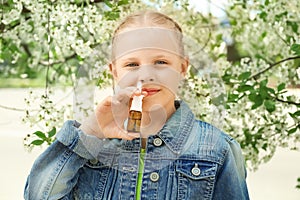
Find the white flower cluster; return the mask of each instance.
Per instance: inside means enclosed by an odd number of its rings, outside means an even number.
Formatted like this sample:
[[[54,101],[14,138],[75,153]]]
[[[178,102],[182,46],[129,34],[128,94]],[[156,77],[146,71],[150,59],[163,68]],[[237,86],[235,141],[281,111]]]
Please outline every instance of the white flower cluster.
[[[69,94],[73,94],[65,89],[60,91],[56,89],[56,94],[51,90],[46,91],[42,91],[38,89],[39,90],[30,90],[27,98],[25,98],[26,106],[27,109],[23,118],[23,122],[29,124],[33,128],[46,132],[50,131],[54,127],[61,127],[65,120],[73,118],[72,106],[68,98],[73,97]],[[24,145],[30,149],[31,145],[29,144],[34,140],[38,138],[34,135],[28,134],[24,140]],[[53,99],[57,99],[54,103]]]
[[[300,9],[299,1],[295,0],[290,1],[282,0],[277,1],[268,1],[268,3],[258,1],[246,4],[246,8],[242,7],[242,4],[235,4],[234,8],[229,11],[230,17],[232,19],[236,22],[236,25],[232,26],[234,37],[236,41],[251,59],[255,66],[249,66],[249,69],[254,70],[253,73],[260,71],[265,68],[267,68],[269,64],[275,63],[280,60],[294,56],[293,55],[289,47],[293,44],[300,44],[300,39],[299,34],[300,30],[299,23],[300,17],[297,10]],[[268,76],[272,74],[273,77],[290,84],[295,83],[299,83],[299,78],[290,76],[295,73],[294,72],[293,62],[286,62],[277,66],[271,71],[265,74]],[[245,68],[236,68],[241,73]]]

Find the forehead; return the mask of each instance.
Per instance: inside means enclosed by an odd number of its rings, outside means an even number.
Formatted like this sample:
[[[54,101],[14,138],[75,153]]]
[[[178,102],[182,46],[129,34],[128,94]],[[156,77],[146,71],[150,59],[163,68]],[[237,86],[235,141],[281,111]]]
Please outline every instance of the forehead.
[[[169,52],[176,55],[182,55],[182,49],[180,41],[181,37],[181,33],[174,30],[164,28],[154,27],[142,27],[144,28],[139,28],[127,30],[120,33],[115,36],[113,40],[112,53],[112,60],[115,60],[133,52],[137,52],[141,50],[148,49],[152,49],[156,51]]]
[[[148,60],[163,58],[166,59],[173,59],[180,58],[178,55],[171,52],[160,49],[148,48],[150,49],[145,48],[143,49],[141,49],[130,52],[119,57],[116,61],[133,60],[141,59]]]

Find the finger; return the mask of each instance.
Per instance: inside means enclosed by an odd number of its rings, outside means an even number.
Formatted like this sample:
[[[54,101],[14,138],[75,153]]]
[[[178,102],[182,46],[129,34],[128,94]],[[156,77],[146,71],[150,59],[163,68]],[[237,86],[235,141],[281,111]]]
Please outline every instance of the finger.
[[[139,138],[141,136],[140,133],[138,133],[128,132],[127,135],[134,138]]]
[[[108,130],[107,129],[108,133],[104,135],[107,137],[105,138],[115,138],[128,140],[132,140],[136,138],[139,138],[140,136],[140,134],[138,133],[129,133],[126,131],[122,129],[115,127],[117,128],[115,128]]]
[[[106,98],[99,104],[98,104],[95,110],[95,116],[97,120],[98,126],[99,126],[101,130],[108,124],[113,120],[114,116],[112,112],[112,97],[110,96]]]
[[[121,89],[118,91],[119,92],[115,94],[113,98],[113,102],[115,100],[117,102],[125,102],[127,103],[132,96],[134,92],[135,92],[137,88],[135,87],[126,87],[128,88]]]
[[[111,109],[112,100],[112,96],[109,96],[105,98],[102,102],[98,104],[96,108],[96,112],[101,112],[99,113],[103,112],[106,112]]]
[[[140,95],[147,96],[148,94],[149,93],[145,91],[139,92],[141,91],[137,90],[132,94],[135,96],[142,96]]]

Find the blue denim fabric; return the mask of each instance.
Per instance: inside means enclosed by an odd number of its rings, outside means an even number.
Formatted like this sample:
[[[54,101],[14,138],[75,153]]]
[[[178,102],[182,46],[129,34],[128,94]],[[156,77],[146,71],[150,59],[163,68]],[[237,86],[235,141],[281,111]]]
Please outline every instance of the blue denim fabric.
[[[246,172],[243,158],[239,144],[232,138],[211,125],[195,119],[187,104],[181,101],[180,106],[158,133],[148,138],[141,192],[141,199],[154,200],[204,200],[208,199],[221,200],[244,200],[249,199],[246,182]],[[100,139],[85,134],[78,128],[79,124],[75,121],[67,121],[57,135],[57,139],[35,162],[26,183],[24,197],[28,200],[59,199],[82,199],[87,200],[91,199],[134,200],[135,198],[140,148],[140,139],[129,141],[114,139]],[[159,137],[163,143],[159,146],[153,141]]]

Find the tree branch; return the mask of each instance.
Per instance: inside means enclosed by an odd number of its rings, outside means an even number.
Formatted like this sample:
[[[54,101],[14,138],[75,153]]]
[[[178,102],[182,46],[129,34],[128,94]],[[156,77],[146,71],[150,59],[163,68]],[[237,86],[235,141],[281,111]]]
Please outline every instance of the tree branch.
[[[86,6],[90,4],[99,3],[104,3],[104,0],[93,0],[95,1],[87,0],[89,1],[77,2],[70,2],[70,4],[73,4],[82,6]]]
[[[28,45],[24,43],[21,43],[21,45],[24,49],[28,56],[28,57],[32,57],[32,53],[31,52],[29,49]]]
[[[39,64],[46,66],[53,66],[53,65],[62,63],[76,57],[76,54],[75,53],[67,57],[63,60],[58,61],[54,62],[44,61],[40,61]]]
[[[21,112],[26,111],[26,109],[22,109],[18,108],[10,107],[2,105],[0,105],[0,109],[1,108],[9,110],[18,111],[23,111]]]
[[[277,97],[274,99],[280,102],[293,105],[300,106],[300,103],[286,100],[281,99]]]
[[[270,64],[270,66],[261,71],[256,74],[252,75],[249,79],[255,79],[255,80],[262,74],[271,69],[275,66],[287,61],[291,60],[300,59],[300,56],[293,56],[295,57],[290,57],[279,61],[272,64]]]

